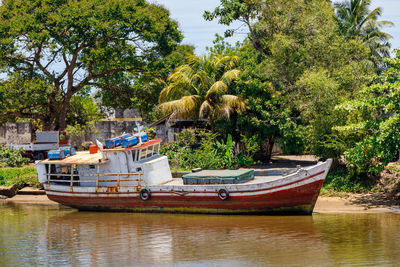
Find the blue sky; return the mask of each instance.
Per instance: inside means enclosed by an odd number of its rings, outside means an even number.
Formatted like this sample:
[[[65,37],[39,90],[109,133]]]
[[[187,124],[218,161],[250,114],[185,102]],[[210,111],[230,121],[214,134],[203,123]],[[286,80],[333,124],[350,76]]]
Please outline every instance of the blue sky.
[[[205,53],[207,46],[212,46],[212,42],[215,38],[215,33],[222,35],[228,27],[219,24],[215,21],[209,22],[204,20],[202,16],[204,10],[213,10],[221,2],[217,0],[153,0],[151,1],[161,4],[165,7],[170,10],[171,16],[174,19],[178,22],[185,37],[182,43],[194,45],[196,49],[195,52],[198,55]],[[395,23],[395,26],[391,28],[386,28],[383,30],[389,33],[394,37],[391,41],[393,48],[400,48],[400,0],[372,0],[371,8],[379,7],[383,7],[383,15],[380,20],[389,20]],[[236,35],[227,39],[231,43],[233,43],[244,38],[246,34],[236,34]],[[233,27],[238,27],[241,25],[237,23]]]

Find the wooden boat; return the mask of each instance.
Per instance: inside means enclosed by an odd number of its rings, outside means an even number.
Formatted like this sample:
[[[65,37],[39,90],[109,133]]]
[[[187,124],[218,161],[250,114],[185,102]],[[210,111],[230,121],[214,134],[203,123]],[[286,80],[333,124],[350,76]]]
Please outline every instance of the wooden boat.
[[[222,183],[212,184],[184,184],[183,178],[172,178],[167,157],[158,154],[162,139],[155,139],[127,148],[118,148],[106,149],[94,154],[87,152],[78,152],[74,155],[60,160],[44,160],[36,163],[39,181],[43,183],[48,198],[61,204],[82,210],[156,212],[203,213],[226,214],[268,214],[273,213],[296,214],[312,214],[320,190],[331,164],[331,160],[320,162],[313,166],[299,169],[288,172],[278,170],[255,173],[254,179],[248,180],[241,183],[226,184]]]

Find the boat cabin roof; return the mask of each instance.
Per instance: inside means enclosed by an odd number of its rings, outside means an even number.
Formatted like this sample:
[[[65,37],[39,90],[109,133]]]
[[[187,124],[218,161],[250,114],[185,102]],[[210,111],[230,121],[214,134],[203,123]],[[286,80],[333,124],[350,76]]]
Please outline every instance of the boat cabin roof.
[[[72,164],[81,165],[88,165],[103,164],[107,162],[108,160],[102,158],[102,153],[100,152],[94,154],[90,154],[89,151],[78,151],[80,152],[76,152],[76,154],[63,159],[57,160],[51,160],[47,159],[42,161],[42,163],[47,164],[59,164],[74,165]]]

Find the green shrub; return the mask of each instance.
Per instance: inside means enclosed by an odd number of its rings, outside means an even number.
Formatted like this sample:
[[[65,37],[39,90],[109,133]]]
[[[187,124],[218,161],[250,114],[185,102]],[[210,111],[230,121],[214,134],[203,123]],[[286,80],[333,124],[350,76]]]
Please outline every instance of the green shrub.
[[[305,131],[304,127],[300,125],[296,125],[296,123],[289,119],[287,119],[279,125],[279,129],[281,133],[281,135],[278,139],[282,145],[281,148],[284,154],[290,155],[294,154],[299,155],[303,154],[305,150]]]
[[[372,178],[379,178],[381,172],[387,164],[396,158],[400,150],[400,77],[400,50],[395,50],[396,57],[392,59],[388,58],[384,60],[387,67],[380,75],[371,77],[372,84],[359,92],[354,99],[343,103],[335,108],[348,112],[348,123],[344,126],[336,127],[342,135],[346,136],[349,133],[356,132],[360,133],[360,140],[346,150],[345,157],[351,171],[357,175]]]
[[[394,160],[400,150],[400,115],[394,115],[384,121],[379,123],[379,127],[373,135],[366,138],[351,149],[346,152],[345,155],[347,161],[353,171],[361,175],[364,174],[369,177],[378,177],[388,163]]]
[[[29,159],[22,157],[23,149],[15,150],[2,147],[0,147],[0,168],[1,166],[8,167],[19,167],[23,165],[25,165],[29,163]]]
[[[23,187],[24,185],[28,183],[34,186],[38,187],[39,185],[37,178],[36,168],[35,167],[27,166],[29,167],[5,168],[0,168],[0,186],[8,186],[12,185],[16,183],[19,188]]]
[[[176,170],[190,170],[194,168],[212,169],[235,168],[242,166],[247,166],[255,163],[253,159],[253,155],[259,148],[255,138],[251,138],[249,139],[243,136],[239,145],[234,142],[231,135],[228,135],[226,139],[219,139],[217,134],[205,131],[194,131],[186,130],[176,135],[177,141],[165,144],[160,148],[160,154],[168,156],[171,166]]]

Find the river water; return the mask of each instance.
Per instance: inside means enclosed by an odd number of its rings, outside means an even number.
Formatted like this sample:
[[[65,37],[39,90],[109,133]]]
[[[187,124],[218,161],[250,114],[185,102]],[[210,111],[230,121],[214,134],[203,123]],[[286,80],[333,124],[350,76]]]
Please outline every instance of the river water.
[[[234,216],[120,213],[80,212],[71,209],[47,206],[37,206],[10,204],[2,203],[0,207],[0,266],[231,266],[400,266],[400,215],[391,213],[373,214],[315,214],[311,216]]]

